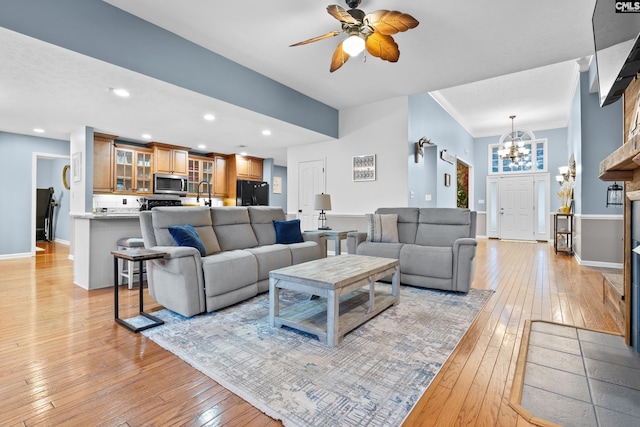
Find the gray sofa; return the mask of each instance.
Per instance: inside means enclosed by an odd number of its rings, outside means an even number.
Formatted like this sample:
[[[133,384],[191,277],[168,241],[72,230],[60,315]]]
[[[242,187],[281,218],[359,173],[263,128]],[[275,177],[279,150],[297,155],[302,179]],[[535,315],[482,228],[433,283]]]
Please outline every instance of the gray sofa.
[[[276,244],[276,233],[273,220],[285,221],[285,214],[281,208],[265,206],[245,207],[158,207],[140,214],[141,230],[146,248],[164,251],[170,254],[166,259],[147,261],[147,274],[150,295],[159,303],[169,309],[187,317],[219,309],[239,302],[268,290],[268,278],[271,270],[320,258],[326,256],[326,239],[319,233],[303,233],[304,243]],[[170,226],[191,224],[203,242],[206,249],[206,256],[202,257],[198,249],[191,247],[177,246],[169,231]]]
[[[397,214],[397,223],[398,243],[390,243],[372,242],[367,240],[367,233],[359,232],[349,233],[347,239],[348,253],[353,254],[376,256],[399,259],[401,283],[421,287],[462,292],[468,292],[475,274],[476,234],[476,212],[467,209],[445,208],[379,208],[375,214]]]

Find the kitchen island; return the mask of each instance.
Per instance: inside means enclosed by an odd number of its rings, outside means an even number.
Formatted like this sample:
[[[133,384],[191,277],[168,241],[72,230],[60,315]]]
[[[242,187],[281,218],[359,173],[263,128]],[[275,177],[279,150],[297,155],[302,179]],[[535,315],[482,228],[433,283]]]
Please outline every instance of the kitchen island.
[[[89,290],[114,286],[113,267],[113,258],[111,251],[116,250],[118,239],[126,237],[142,237],[139,219],[139,212],[132,211],[124,213],[94,213],[72,214],[72,227],[74,284]]]

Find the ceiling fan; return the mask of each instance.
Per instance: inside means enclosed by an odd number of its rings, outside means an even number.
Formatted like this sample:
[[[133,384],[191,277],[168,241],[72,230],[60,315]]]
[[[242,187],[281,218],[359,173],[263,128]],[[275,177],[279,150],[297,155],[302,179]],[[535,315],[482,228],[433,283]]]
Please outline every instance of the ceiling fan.
[[[356,56],[366,48],[367,52],[371,55],[390,62],[397,62],[400,54],[397,44],[391,35],[417,27],[420,22],[408,14],[397,11],[381,10],[368,14],[357,8],[362,0],[345,0],[346,4],[351,9],[347,10],[338,5],[331,5],[327,7],[327,12],[341,23],[342,29],[338,30],[291,45],[290,47],[304,45],[345,33],[349,36],[338,44],[331,61],[330,72],[337,70],[352,56]]]

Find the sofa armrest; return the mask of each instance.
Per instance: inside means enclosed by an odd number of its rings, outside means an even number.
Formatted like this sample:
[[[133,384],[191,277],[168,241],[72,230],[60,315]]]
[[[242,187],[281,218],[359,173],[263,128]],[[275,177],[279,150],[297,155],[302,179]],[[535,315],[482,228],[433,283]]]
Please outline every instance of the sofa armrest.
[[[166,246],[155,246],[150,249],[166,252],[169,255],[165,258],[147,261],[147,277],[149,285],[149,293],[157,302],[167,308],[184,316],[189,317],[203,312],[207,309],[205,305],[204,282],[202,264],[202,259],[198,250],[190,247]]]
[[[367,240],[367,232],[349,232],[347,235],[347,248],[348,254],[356,254],[356,251],[359,244]]]
[[[319,244],[320,251],[321,257],[325,259],[327,252],[327,244],[325,235],[321,232],[305,231],[307,232],[302,232],[303,239],[306,241],[313,241]]]
[[[165,252],[169,255],[164,259],[175,258],[179,258],[189,256],[196,256],[194,255],[200,256],[200,252],[196,248],[184,246],[154,246],[149,249],[153,250]]]
[[[475,259],[477,243],[477,240],[473,238],[460,238],[455,241],[453,247],[453,278],[452,283],[453,291],[464,292],[468,292],[474,277],[475,271]]]

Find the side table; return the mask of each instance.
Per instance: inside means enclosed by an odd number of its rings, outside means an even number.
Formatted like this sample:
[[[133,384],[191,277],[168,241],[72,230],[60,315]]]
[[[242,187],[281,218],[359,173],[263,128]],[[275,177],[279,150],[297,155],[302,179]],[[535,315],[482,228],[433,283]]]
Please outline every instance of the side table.
[[[316,232],[321,233],[329,240],[333,240],[335,243],[335,250],[334,252],[336,256],[341,255],[341,240],[347,239],[347,234],[358,230],[331,230],[333,229],[325,230],[321,230],[306,230],[312,232]]]
[[[168,253],[142,248],[123,250],[116,250],[111,252],[114,257],[114,309],[115,321],[133,332],[137,333],[150,328],[164,324],[163,320],[144,312],[143,291],[143,283],[144,261],[166,257]],[[119,277],[118,264],[118,259],[122,259],[128,261],[139,262],[138,274],[140,275],[139,285],[139,314],[152,322],[141,326],[137,327],[123,319],[119,318],[118,281]]]

